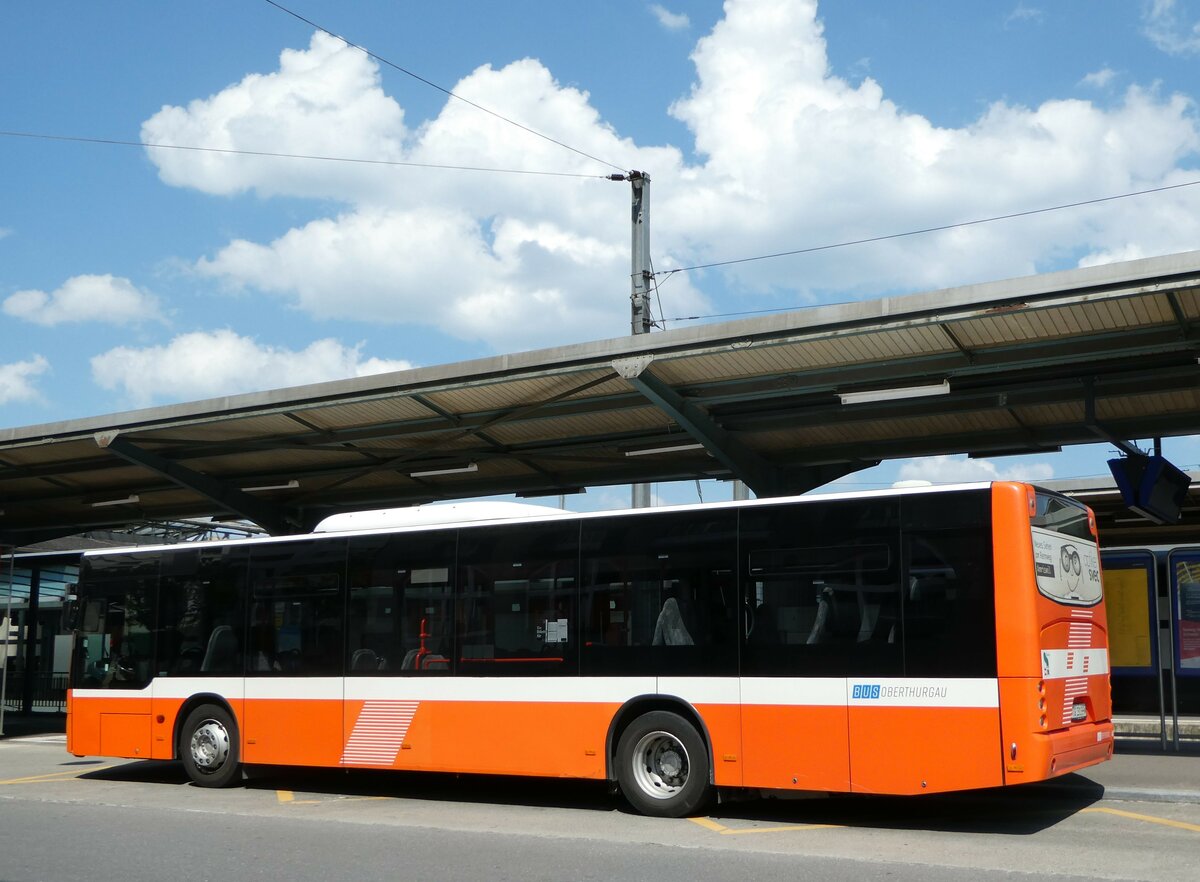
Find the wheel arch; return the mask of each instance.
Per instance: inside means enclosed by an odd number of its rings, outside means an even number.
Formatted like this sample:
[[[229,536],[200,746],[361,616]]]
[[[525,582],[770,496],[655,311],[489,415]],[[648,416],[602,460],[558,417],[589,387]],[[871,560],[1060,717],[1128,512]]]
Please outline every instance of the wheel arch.
[[[617,781],[615,755],[622,734],[631,723],[644,714],[655,711],[666,711],[676,714],[693,725],[703,740],[708,759],[708,784],[715,784],[715,768],[711,735],[703,719],[691,703],[677,696],[662,694],[643,694],[627,700],[615,714],[610,724],[606,738],[605,756],[607,781]]]
[[[180,707],[176,714],[173,728],[172,747],[172,759],[179,759],[181,755],[181,740],[183,726],[189,715],[198,707],[204,705],[215,705],[225,710],[230,716],[238,730],[236,734],[240,741],[240,721],[230,702],[223,696],[213,693],[198,693],[189,697]]]

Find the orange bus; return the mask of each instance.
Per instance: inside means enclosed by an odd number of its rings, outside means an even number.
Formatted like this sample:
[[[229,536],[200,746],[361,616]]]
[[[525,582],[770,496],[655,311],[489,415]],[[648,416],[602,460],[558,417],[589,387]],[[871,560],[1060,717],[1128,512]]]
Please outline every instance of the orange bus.
[[[82,561],[68,721],[68,750],[73,754],[181,761],[195,784],[221,787],[240,780],[242,763],[608,779],[644,814],[679,817],[699,810],[718,787],[915,795],[1043,780],[1111,758],[1112,740],[1106,624],[1094,517],[1085,506],[1023,483],[995,483],[586,514],[541,509],[540,515],[87,553]]]

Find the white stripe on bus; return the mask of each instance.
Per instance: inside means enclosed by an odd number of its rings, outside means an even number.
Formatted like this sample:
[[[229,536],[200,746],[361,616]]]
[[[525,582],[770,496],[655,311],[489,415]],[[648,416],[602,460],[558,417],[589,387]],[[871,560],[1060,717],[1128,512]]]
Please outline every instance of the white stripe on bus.
[[[313,678],[282,677],[201,679],[165,678],[142,690],[74,689],[72,695],[76,700],[133,698],[183,700],[199,693],[210,693],[231,701],[254,700],[392,701],[501,702],[620,704],[639,695],[670,695],[695,705],[796,706],[865,707],[950,707],[983,708],[999,707],[997,678],[789,678],[589,677],[585,678],[515,677],[479,678],[430,676]]]

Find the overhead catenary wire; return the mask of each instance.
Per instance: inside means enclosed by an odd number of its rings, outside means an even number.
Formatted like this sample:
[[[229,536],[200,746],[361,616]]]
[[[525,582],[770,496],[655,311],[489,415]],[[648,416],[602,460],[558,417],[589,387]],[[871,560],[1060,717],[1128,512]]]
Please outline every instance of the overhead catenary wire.
[[[664,283],[676,274],[758,261],[820,252],[979,225],[1109,202],[1124,199],[1182,189],[1200,185],[1200,179],[1185,182],[1051,206],[895,233],[857,239],[747,257],[674,268],[655,275],[664,276]],[[672,317],[671,321],[689,321],[713,318],[722,318],[793,311],[809,305],[803,305],[740,311]]]
[[[912,230],[784,251],[675,268],[664,271],[663,275],[670,276],[674,274],[818,252],[945,231],[1098,204],[1123,199],[1181,189],[1200,185],[1200,180],[1186,182],[1062,204]]]
[[[407,161],[292,153],[275,151],[263,151],[191,145],[167,144],[140,141],[42,133],[0,130],[0,136],[7,137],[134,147],[153,149],[191,151],[220,154],[330,162],[476,172],[609,180],[609,175],[566,172],[430,163]]]
[[[495,118],[509,124],[530,134],[590,160],[623,172],[627,168],[586,152],[481,105],[423,77],[418,74],[395,63],[273,0],[263,1],[283,12],[363,53],[376,61]]]

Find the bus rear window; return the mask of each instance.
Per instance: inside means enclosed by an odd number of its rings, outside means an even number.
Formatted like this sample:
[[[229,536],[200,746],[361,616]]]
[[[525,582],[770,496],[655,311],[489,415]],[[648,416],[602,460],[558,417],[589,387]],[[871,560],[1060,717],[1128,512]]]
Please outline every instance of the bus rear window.
[[[1072,500],[1038,491],[1036,495],[1036,514],[1031,518],[1032,526],[1062,534],[1092,543],[1093,539],[1086,508]]]
[[[1102,595],[1098,545],[1092,533],[1086,508],[1068,499],[1038,492],[1036,496],[1036,512],[1031,518],[1031,525],[1036,581],[1040,592],[1055,601],[1072,605],[1093,605],[1100,602]]]

